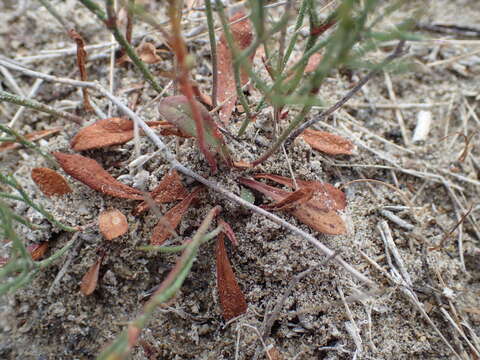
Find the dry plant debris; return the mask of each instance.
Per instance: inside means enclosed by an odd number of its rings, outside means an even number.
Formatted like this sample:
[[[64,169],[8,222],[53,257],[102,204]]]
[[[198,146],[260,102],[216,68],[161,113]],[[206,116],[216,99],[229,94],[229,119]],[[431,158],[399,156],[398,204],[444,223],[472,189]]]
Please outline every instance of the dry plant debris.
[[[128,224],[126,216],[121,212],[117,209],[112,209],[103,212],[100,214],[98,219],[99,227],[100,232],[106,240],[112,240],[127,233],[128,229]]]
[[[235,79],[233,67],[233,55],[231,50],[228,45],[225,34],[222,35],[217,45],[218,72],[218,95],[217,104],[223,104],[219,112],[220,119],[223,124],[228,124],[237,100],[237,96]],[[235,44],[237,45],[238,50],[244,50],[250,45],[253,39],[251,20],[247,16],[245,19],[231,25],[230,30],[233,36]],[[240,11],[228,20],[232,23],[245,16],[244,11]],[[248,81],[248,74],[241,72],[241,81],[244,86]],[[250,56],[250,60],[254,58],[255,52]]]
[[[85,274],[81,281],[80,290],[83,295],[88,296],[92,294],[95,290],[97,286],[100,268],[101,264],[103,260],[103,255],[96,260],[96,261],[89,269]]]
[[[42,259],[48,250],[50,244],[46,241],[38,244],[33,244],[27,247],[27,251],[30,253],[32,260],[36,261]]]
[[[224,243],[224,235],[222,232],[218,237],[216,244],[216,263],[217,285],[220,303],[221,305],[223,318],[227,321],[240,315],[246,312],[247,308],[247,304],[243,293],[239,286],[229,260]]]
[[[320,151],[330,155],[352,155],[353,153],[354,146],[352,142],[340,136],[327,132],[310,129],[305,129],[301,135],[302,138],[313,148]]]
[[[87,54],[85,48],[85,42],[81,35],[77,33],[74,29],[70,29],[68,33],[71,39],[75,41],[77,46],[77,63],[80,73],[80,77],[82,81],[87,81],[88,79],[86,68]],[[85,111],[93,111],[93,108],[89,100],[88,91],[87,87],[82,89],[83,95],[83,102]]]
[[[57,195],[61,196],[72,192],[72,191],[66,180],[59,174],[56,171],[49,168],[34,168],[31,172],[32,179],[40,189],[44,195],[49,196],[53,196]]]
[[[100,148],[115,145],[123,144],[133,139],[134,133],[133,135],[134,126],[131,120],[124,118],[106,118],[98,121],[80,130],[71,141],[71,148],[76,151],[81,151]],[[148,122],[148,126],[153,126],[162,125],[159,122]]]
[[[155,64],[161,62],[162,58],[157,54],[157,50],[153,43],[145,42],[141,44],[136,48],[138,55],[142,61],[148,64]],[[123,54],[117,61],[116,63],[120,66],[128,62],[130,63],[132,62],[130,58],[127,54]]]
[[[93,189],[110,196],[121,198],[136,200],[143,200],[143,196],[141,191],[121,183],[111,176],[97,161],[77,154],[72,155],[59,152],[54,152],[53,154],[65,172],[69,175]]]
[[[32,141],[32,142],[60,132],[63,129],[59,127],[51,129],[35,131],[25,135],[24,136],[27,140]],[[5,151],[10,150],[16,149],[22,146],[22,144],[18,142],[14,142],[6,141],[0,143],[0,153]]]

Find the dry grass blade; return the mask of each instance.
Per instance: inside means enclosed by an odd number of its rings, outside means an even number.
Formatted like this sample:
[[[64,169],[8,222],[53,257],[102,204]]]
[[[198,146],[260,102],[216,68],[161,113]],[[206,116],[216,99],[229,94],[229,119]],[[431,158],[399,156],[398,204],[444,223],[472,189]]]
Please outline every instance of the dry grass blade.
[[[112,209],[102,212],[99,216],[98,221],[99,225],[99,229],[103,237],[107,240],[112,240],[116,238],[125,234],[128,230],[128,224],[127,219],[124,214],[117,209]]]
[[[85,274],[82,279],[80,288],[82,295],[88,296],[92,294],[96,288],[98,281],[99,272],[102,260],[104,259],[102,255],[89,269]]]
[[[36,131],[23,136],[28,140],[31,141],[35,141],[43,138],[50,135],[55,134],[62,130],[62,128],[58,127],[53,129]],[[23,145],[18,142],[14,142],[6,141],[8,142],[4,142],[0,143],[0,153],[5,151],[14,149],[18,148],[22,146]]]
[[[300,136],[313,148],[320,151],[330,155],[352,155],[354,148],[353,143],[346,139],[340,136],[327,132],[309,129],[306,129]]]
[[[59,174],[55,171],[49,168],[34,168],[31,172],[32,179],[40,189],[44,195],[48,196],[63,195],[67,194],[72,192],[72,191],[66,180]]]
[[[150,195],[153,201],[158,204],[171,202],[177,200],[183,200],[188,194],[188,192],[181,182],[181,178],[176,170],[173,170],[164,176],[158,186],[154,188]],[[149,209],[150,205],[147,201],[143,201],[133,210],[133,215],[138,215],[144,212]]]
[[[233,67],[233,57],[224,33],[222,35],[217,46],[218,72],[218,95],[217,104],[224,104],[218,113],[223,124],[228,124],[237,99],[235,79]],[[244,50],[250,45],[253,39],[252,27],[248,17],[243,20],[232,24],[230,29],[234,38],[235,44],[239,50]],[[237,12],[228,22],[233,22],[245,16],[244,12]],[[248,82],[248,75],[242,71],[241,78],[242,86]],[[250,59],[253,59],[253,53]]]
[[[82,37],[74,29],[70,29],[68,33],[71,39],[75,41],[77,46],[77,64],[79,68],[81,80],[83,81],[87,81],[87,75],[86,66],[87,54],[85,50],[85,43]],[[87,87],[82,89],[83,94],[83,98],[84,106],[85,111],[94,111],[89,101],[88,92]]]
[[[101,148],[107,146],[123,144],[133,139],[134,135],[133,131],[134,127],[133,123],[131,120],[124,118],[108,118],[100,120],[95,123],[80,130],[71,141],[71,146],[73,150],[78,151]],[[161,122],[146,122],[150,126],[161,125]]]
[[[172,232],[178,225],[194,199],[196,199],[200,191],[204,189],[201,187],[197,187],[184,199],[178,204],[168,211],[159,221],[155,227],[152,235],[150,241],[150,245],[161,245],[171,236]]]
[[[143,200],[143,195],[141,191],[128,186],[118,181],[109,174],[99,163],[92,159],[76,154],[72,155],[59,152],[54,152],[53,154],[65,172],[74,178],[93,189],[110,196],[128,199],[139,200]]]
[[[299,220],[313,229],[319,232],[332,235],[346,234],[346,225],[342,218],[337,212],[334,207],[335,201],[327,196],[329,194],[320,190],[318,199],[315,195],[308,201],[286,210]],[[291,192],[273,187],[254,180],[243,178],[239,178],[240,183],[260,192],[278,202],[282,202],[292,194]]]
[[[224,236],[222,232],[218,237],[216,245],[216,262],[217,284],[220,303],[221,305],[223,318],[227,321],[240,315],[246,312],[247,308],[245,297],[237,282],[235,275],[229,261],[224,242]]]

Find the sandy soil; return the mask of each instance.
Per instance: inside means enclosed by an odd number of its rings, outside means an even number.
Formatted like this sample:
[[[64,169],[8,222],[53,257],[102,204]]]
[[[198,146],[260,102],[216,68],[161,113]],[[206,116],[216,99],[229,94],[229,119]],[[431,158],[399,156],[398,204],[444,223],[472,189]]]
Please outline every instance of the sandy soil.
[[[229,248],[230,259],[248,302],[248,313],[228,325],[223,322],[216,292],[214,242],[203,246],[188,278],[173,302],[158,310],[141,337],[144,345],[133,348],[133,359],[239,359],[266,358],[265,347],[272,345],[286,359],[455,359],[452,349],[463,359],[478,359],[480,328],[480,252],[479,245],[480,136],[473,136],[465,162],[458,160],[465,147],[463,135],[472,136],[480,127],[480,55],[462,56],[479,50],[480,37],[418,32],[425,40],[408,43],[407,71],[376,76],[346,106],[317,128],[346,136],[358,146],[355,156],[330,158],[312,150],[300,139],[287,152],[294,174],[300,179],[315,179],[338,185],[357,179],[376,179],[398,187],[415,206],[409,210],[403,198],[390,188],[374,183],[358,183],[346,186],[348,235],[329,236],[316,233],[286,214],[283,218],[311,233],[377,284],[379,291],[372,292],[333,262],[321,265],[325,258],[313,246],[263,217],[246,210],[209,189],[182,222],[177,232],[186,238],[192,235],[212,205],[222,205],[224,219],[232,225],[240,244],[236,249]],[[13,171],[27,191],[61,221],[75,226],[95,221],[100,212],[113,206],[127,215],[130,228],[128,234],[107,245],[95,227],[79,236],[72,261],[60,283],[47,295],[64,258],[36,278],[30,285],[0,300],[0,357],[7,359],[93,359],[141,311],[145,292],[159,284],[174,264],[177,255],[144,254],[134,248],[147,243],[158,216],[152,212],[137,218],[130,214],[136,202],[103,196],[66,175],[74,193],[59,199],[47,199],[29,178],[32,167],[46,166],[45,161],[35,153],[22,148],[2,155],[2,171]],[[0,5],[0,47],[2,56],[13,58],[35,70],[60,76],[79,77],[73,54],[49,59],[28,59],[47,50],[72,47],[72,42],[48,12],[36,2],[28,2],[26,10],[11,0]],[[133,159],[134,142],[82,154],[98,160],[114,176],[129,185],[137,185],[143,176],[145,189],[152,189],[169,169],[165,160],[156,155],[138,169],[127,166]],[[424,1],[411,1],[389,21],[415,16],[421,24],[451,24],[475,27],[480,23],[480,2],[473,0],[454,1],[436,0],[426,7]],[[63,131],[38,143],[48,151],[72,152],[68,143],[80,128],[75,124],[27,109],[14,127],[23,133],[60,126]],[[254,171],[234,171],[224,168],[214,178],[191,140],[179,142],[169,137],[166,141],[181,162],[238,194],[241,190],[236,179]],[[63,17],[79,31],[89,45],[111,40],[103,25],[74,0],[52,2]],[[245,142],[228,141],[234,155],[245,160],[253,160],[267,148],[271,134],[266,110],[247,132]],[[95,121],[99,118],[81,113],[81,93],[65,85],[43,83],[35,99]],[[189,39],[189,49],[196,57],[195,79],[207,93],[212,79],[207,35]],[[365,73],[354,70],[348,74],[332,73],[319,94],[333,104]],[[294,287],[265,341],[261,339],[265,314],[274,306],[297,274],[311,268],[315,269]],[[103,248],[107,250],[97,290],[88,298],[79,292],[80,280]],[[72,235],[55,230],[31,232],[19,227],[18,231],[28,244],[50,240],[52,252],[62,247]],[[109,51],[99,50],[90,53],[89,78],[109,87]],[[127,102],[130,98],[124,91],[142,80],[132,67],[116,69],[116,93]],[[410,143],[420,110],[431,112],[433,126],[425,142]],[[278,154],[255,171],[291,176],[284,155]],[[386,249],[379,228],[388,226],[398,253],[397,259]],[[37,223],[48,224],[30,208],[16,204],[14,210]],[[0,122],[9,122],[17,110],[14,105],[1,103]],[[164,62],[150,66],[154,73],[172,68],[171,54],[161,52]],[[449,237],[443,250],[431,251],[450,232],[471,206],[471,213]],[[411,282],[411,293],[398,281],[399,257]],[[27,93],[35,80],[13,72],[18,85]],[[159,119],[154,104],[139,111],[145,120]],[[204,14],[193,10],[185,29],[187,34],[202,22],[193,22]],[[391,212],[413,228],[408,230],[381,214],[383,209]],[[147,86],[139,99],[140,108],[156,96],[155,92]],[[385,57],[393,47],[384,47],[369,55],[375,62]],[[145,138],[140,141],[142,154],[153,153],[156,147]],[[157,34],[151,33],[136,40],[147,39],[160,48],[163,42]],[[98,107],[107,113],[108,100],[92,95]],[[229,129],[234,134],[244,118],[237,114]],[[146,34],[146,26],[136,23],[133,35]],[[152,12],[163,14],[163,6],[152,4]],[[252,89],[250,99],[253,103],[260,95]],[[403,118],[406,144],[398,120]],[[269,201],[257,194],[256,204]],[[1,77],[4,90],[13,91]],[[184,183],[191,189],[193,182],[184,178]],[[164,87],[170,80],[159,78]],[[161,206],[162,213],[172,205]],[[428,39],[448,39],[443,42]]]

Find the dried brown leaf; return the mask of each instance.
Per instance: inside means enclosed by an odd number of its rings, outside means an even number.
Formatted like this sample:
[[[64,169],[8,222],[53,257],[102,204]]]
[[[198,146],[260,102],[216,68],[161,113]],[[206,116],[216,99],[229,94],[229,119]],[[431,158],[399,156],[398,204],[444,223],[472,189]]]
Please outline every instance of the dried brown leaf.
[[[246,312],[247,308],[245,297],[237,282],[234,272],[229,261],[224,242],[224,236],[222,232],[218,237],[216,245],[216,264],[217,282],[220,304],[221,305],[223,318],[227,321],[240,315]]]
[[[269,205],[263,206],[266,210],[277,210],[275,211],[287,210],[295,208],[296,206],[304,204],[312,198],[315,191],[315,189],[310,187],[303,187],[295,191],[282,200]]]
[[[223,105],[219,112],[221,123],[228,124],[236,102],[236,87],[233,66],[232,53],[229,48],[225,35],[223,33],[217,45],[217,52],[218,90],[217,103]],[[230,29],[236,45],[239,50],[243,50],[250,46],[253,39],[252,28],[249,18],[247,18],[230,26]],[[228,21],[232,22],[246,15],[242,10],[235,15]],[[248,81],[248,74],[241,72],[241,83],[245,85]],[[253,59],[254,54],[252,54],[249,60]]]
[[[223,228],[223,232],[228,238],[234,246],[238,246],[238,244],[239,244],[235,234],[231,226],[226,222],[222,219],[219,219],[219,223]]]
[[[115,197],[137,200],[143,200],[143,196],[141,191],[128,186],[118,181],[109,174],[99,163],[92,159],[76,154],[67,154],[59,152],[54,152],[53,154],[65,172],[76,179],[93,189],[105,194]]]
[[[32,260],[37,261],[35,260],[40,260],[46,253],[48,249],[49,245],[47,241],[38,244],[34,244],[27,247],[27,251],[30,253]]]
[[[148,64],[154,64],[162,61],[161,57],[157,55],[157,51],[155,46],[151,43],[147,42],[145,42],[140,45],[136,48],[139,58],[140,56],[141,60]]]
[[[188,194],[188,192],[185,188],[181,182],[181,178],[176,170],[173,170],[165,175],[157,186],[153,190],[150,194],[150,196],[154,202],[159,203],[157,204],[171,202],[177,200],[181,200],[185,198]],[[133,210],[133,215],[138,215],[149,209],[149,205],[147,201],[143,201]]]
[[[103,256],[102,256],[92,265],[82,279],[80,289],[83,295],[87,296],[92,294],[96,288],[98,281],[99,272],[102,260],[103,260]]]
[[[48,196],[63,195],[67,194],[72,192],[72,191],[66,180],[59,174],[55,171],[51,169],[47,168],[34,168],[31,172],[32,179],[40,189],[44,195]]]
[[[329,198],[327,193],[317,190],[313,197],[308,201],[293,208],[285,210],[291,214],[299,220],[313,229],[319,232],[332,235],[337,235],[346,233],[346,226],[342,218],[332,206],[336,206],[334,200]],[[292,193],[288,191],[276,188],[251,179],[241,178],[240,183],[260,192],[276,201],[280,202],[287,198]]]
[[[272,345],[270,345],[270,346],[266,348],[266,358],[269,360],[282,360],[284,359],[283,355],[279,352],[279,350]]]
[[[59,132],[59,131],[63,129],[59,127],[47,130],[35,131],[24,136],[27,140],[32,141],[32,142],[43,138],[45,137]],[[22,144],[17,142],[0,142],[0,152],[2,152],[18,148],[22,146]]]
[[[124,234],[128,231],[128,224],[126,216],[121,212],[117,209],[113,209],[104,211],[100,214],[98,219],[99,227],[100,232],[106,240],[112,240]]]
[[[190,206],[193,200],[197,198],[199,192],[204,189],[201,187],[197,187],[186,197],[178,204],[165,213],[154,228],[150,241],[150,245],[160,245],[164,243],[171,235],[173,230],[175,230],[184,215]]]
[[[318,131],[319,130],[306,129],[301,135],[306,142],[313,148],[315,149],[331,155],[351,155],[353,152],[354,146],[352,142],[342,137],[328,132]]]
[[[99,121],[80,130],[72,140],[71,145],[72,149],[76,151],[80,151],[99,148],[114,145],[124,144],[134,138],[134,134],[133,133],[134,125],[131,120],[124,118],[106,118]],[[159,122],[146,122],[150,126],[162,125]]]
[[[77,46],[77,64],[79,68],[80,76],[82,81],[88,81],[86,67],[87,54],[85,50],[85,43],[81,35],[77,33],[74,29],[70,29],[68,33],[71,39],[75,41]],[[93,111],[93,107],[91,105],[89,101],[88,93],[88,89],[86,87],[82,87],[84,107],[85,111]]]

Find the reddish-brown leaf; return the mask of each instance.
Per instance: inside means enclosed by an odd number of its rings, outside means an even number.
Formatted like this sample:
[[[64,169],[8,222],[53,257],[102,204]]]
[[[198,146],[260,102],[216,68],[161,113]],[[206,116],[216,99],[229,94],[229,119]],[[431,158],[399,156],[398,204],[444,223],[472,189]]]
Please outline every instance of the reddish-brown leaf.
[[[143,196],[141,191],[133,188],[121,183],[111,176],[99,163],[92,159],[76,154],[71,155],[59,152],[54,152],[53,154],[65,172],[76,179],[93,189],[105,194],[115,197],[137,200],[143,200]]]
[[[85,48],[85,43],[83,38],[73,29],[69,29],[68,33],[71,39],[75,41],[77,45],[77,64],[79,68],[80,76],[82,81],[87,81],[87,75],[86,66],[87,54]],[[84,87],[82,88],[83,96],[84,109],[87,111],[93,111],[93,107],[91,105],[89,101],[88,94],[88,88]]]
[[[102,260],[103,260],[103,256],[101,256],[89,269],[82,279],[80,289],[83,295],[87,296],[92,294],[96,288],[98,281],[99,272]]]
[[[165,175],[157,186],[153,190],[150,194],[150,196],[154,202],[159,203],[157,204],[171,202],[177,200],[181,200],[185,198],[188,194],[188,192],[185,188],[181,182],[181,178],[176,170],[173,170]],[[147,201],[143,201],[133,210],[133,215],[138,215],[149,209],[149,205]]]
[[[32,179],[37,185],[40,189],[44,195],[49,196],[60,195],[64,195],[72,192],[71,188],[63,177],[55,171],[51,169],[47,168],[34,168],[31,172]]]
[[[117,209],[113,209],[104,211],[100,214],[98,219],[99,227],[100,232],[106,240],[112,240],[124,234],[128,231],[128,224],[127,219],[124,214]]]
[[[193,200],[197,198],[199,192],[204,189],[201,187],[197,187],[186,197],[178,204],[165,213],[154,228],[153,233],[150,240],[150,244],[155,245],[160,245],[164,243],[171,235],[173,230],[175,230],[184,215],[190,206]]]
[[[326,208],[332,210],[343,210],[347,204],[344,192],[336,188],[330,184],[317,181],[308,181],[297,179],[295,180],[300,188],[305,187],[314,188],[316,191],[314,195],[315,199],[325,204]],[[253,178],[261,178],[270,180],[289,187],[293,189],[294,185],[293,180],[289,178],[271,174],[256,174]]]
[[[282,360],[284,359],[283,355],[279,352],[279,350],[272,345],[270,345],[270,346],[266,348],[266,355],[268,360]]]
[[[27,251],[30,253],[32,260],[36,261],[37,260],[41,259],[46,253],[48,249],[48,242],[46,241],[38,244],[34,244],[27,247]]]
[[[224,236],[222,232],[218,237],[216,245],[216,264],[217,282],[220,304],[221,305],[223,318],[227,321],[240,315],[246,312],[247,308],[245,297],[237,282],[234,272],[229,261],[224,242]]]
[[[352,155],[354,147],[353,143],[346,139],[340,136],[326,132],[315,130],[309,129],[305,129],[301,135],[304,140],[313,148],[322,152],[332,155]]]
[[[228,238],[234,246],[238,246],[238,241],[234,232],[231,226],[226,222],[222,219],[219,219],[219,224],[222,225],[223,229],[223,232]]]
[[[236,87],[233,66],[232,53],[229,48],[225,35],[223,33],[217,45],[217,54],[218,88],[217,103],[223,105],[219,113],[222,123],[228,124],[236,102],[237,97],[236,92]],[[248,17],[230,26],[230,29],[236,45],[239,50],[243,50],[250,46],[253,39],[252,27]],[[228,21],[232,22],[246,15],[242,10],[235,15]],[[245,85],[248,81],[248,74],[241,72],[241,83]],[[250,58],[251,61],[255,53]]]
[[[57,127],[59,128],[55,128],[47,130],[35,131],[29,134],[23,136],[28,140],[31,141],[35,141],[43,138],[49,135],[54,134],[59,132],[63,128]],[[22,144],[17,142],[0,142],[0,152],[3,152],[9,150],[15,149],[22,146]]]
[[[342,234],[346,233],[346,226],[340,215],[338,215],[335,209],[335,200],[329,198],[327,192],[320,191],[316,191],[314,195],[310,200],[291,209],[284,210],[290,213],[300,221],[319,232],[332,235]],[[292,193],[288,191],[276,188],[251,179],[241,178],[240,183],[260,192],[276,201],[280,202],[287,198]]]
[[[71,145],[72,149],[76,151],[80,151],[99,148],[114,145],[124,144],[134,138],[133,130],[134,125],[131,120],[124,118],[106,118],[99,121],[80,130],[72,140]],[[162,125],[159,122],[146,122],[150,126]]]
[[[264,208],[270,210],[274,210],[278,211],[292,209],[299,205],[303,204],[310,200],[314,196],[315,189],[310,187],[303,187],[295,191],[282,200],[269,205],[262,206]]]

